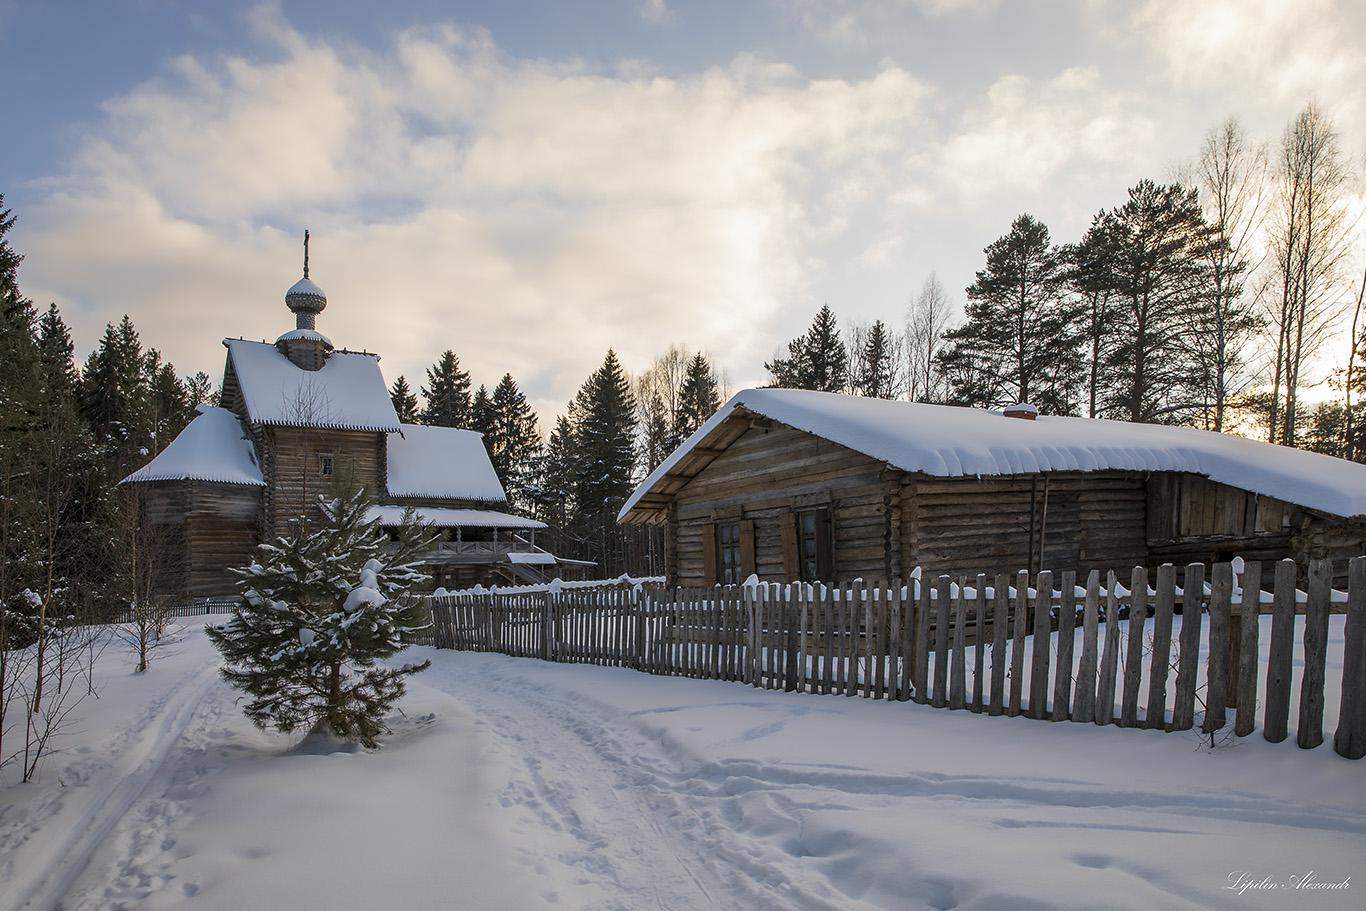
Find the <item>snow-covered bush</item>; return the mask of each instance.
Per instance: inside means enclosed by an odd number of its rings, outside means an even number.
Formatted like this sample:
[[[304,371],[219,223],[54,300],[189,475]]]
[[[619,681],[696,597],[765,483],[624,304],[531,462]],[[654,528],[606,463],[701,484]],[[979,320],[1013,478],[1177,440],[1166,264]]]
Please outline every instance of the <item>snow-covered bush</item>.
[[[225,659],[223,678],[252,697],[244,712],[258,726],[288,733],[300,729],[375,748],[390,706],[405,693],[404,677],[427,668],[429,662],[391,667],[381,663],[404,647],[410,634],[429,625],[429,614],[411,591],[427,578],[417,559],[431,541],[409,513],[405,517],[396,542],[386,540],[376,521],[365,518],[371,500],[363,490],[344,490],[322,500],[323,522],[298,521],[289,535],[260,546],[252,563],[241,570],[243,593],[228,622],[206,632]]]

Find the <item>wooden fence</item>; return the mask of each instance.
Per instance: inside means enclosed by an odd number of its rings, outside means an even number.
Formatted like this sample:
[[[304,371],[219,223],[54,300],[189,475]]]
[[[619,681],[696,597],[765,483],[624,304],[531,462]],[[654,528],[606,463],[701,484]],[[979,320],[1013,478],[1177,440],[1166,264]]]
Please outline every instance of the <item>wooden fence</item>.
[[[1292,693],[1299,692],[1296,742],[1306,750],[1323,742],[1329,613],[1346,613],[1334,750],[1349,759],[1366,757],[1366,556],[1351,560],[1347,593],[1333,592],[1330,561],[1276,563],[1274,591],[1260,592],[1261,564],[1249,561],[1238,574],[1231,563],[1187,566],[1179,588],[1175,567],[1162,566],[1150,587],[1147,568],[1134,568],[1126,588],[1112,571],[1104,583],[1095,571],[1079,586],[1072,572],[1027,574],[913,580],[908,586],[827,588],[802,584],[663,590],[602,590],[512,595],[460,594],[433,599],[432,643],[439,647],[496,652],[546,660],[630,667],[650,673],[740,681],[763,688],[915,702],[985,714],[1178,731],[1200,730],[1210,736],[1225,728],[1230,708],[1236,737],[1252,733],[1260,706],[1264,738],[1275,743],[1288,738]],[[1263,649],[1261,622],[1248,622],[1245,607],[1270,615],[1269,640]],[[1298,592],[1295,579],[1303,569],[1307,590]],[[1302,656],[1302,671],[1294,681],[1296,651]]]

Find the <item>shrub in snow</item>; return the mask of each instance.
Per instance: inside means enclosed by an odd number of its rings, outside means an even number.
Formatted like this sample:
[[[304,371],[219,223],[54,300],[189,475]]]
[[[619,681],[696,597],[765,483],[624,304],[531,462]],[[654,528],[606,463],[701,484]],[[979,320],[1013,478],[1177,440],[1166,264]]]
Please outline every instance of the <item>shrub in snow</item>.
[[[301,729],[376,749],[389,707],[405,693],[404,677],[427,668],[429,662],[391,667],[381,663],[403,649],[412,633],[430,625],[429,614],[411,591],[427,578],[417,559],[430,542],[411,514],[406,514],[396,543],[385,541],[376,520],[365,519],[370,500],[362,490],[347,490],[322,500],[323,522],[299,521],[288,536],[260,546],[254,561],[241,571],[243,594],[226,625],[208,627],[207,635],[225,658],[224,679],[250,696],[245,713],[258,726],[288,733]]]

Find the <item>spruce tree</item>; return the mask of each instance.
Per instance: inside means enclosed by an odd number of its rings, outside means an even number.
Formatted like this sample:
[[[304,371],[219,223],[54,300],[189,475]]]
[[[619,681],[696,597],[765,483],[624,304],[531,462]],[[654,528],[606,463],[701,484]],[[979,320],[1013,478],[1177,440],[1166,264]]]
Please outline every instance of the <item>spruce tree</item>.
[[[894,341],[881,320],[877,320],[863,335],[863,344],[858,351],[851,384],[853,393],[867,397],[889,399],[896,397],[897,388],[895,359],[896,355]]]
[[[688,364],[679,393],[679,406],[673,430],[670,449],[674,448],[686,439],[711,417],[721,405],[715,372],[706,357],[699,350]]]
[[[301,518],[286,536],[260,546],[252,563],[240,571],[244,591],[227,624],[208,628],[208,636],[224,657],[223,678],[250,697],[244,712],[259,727],[289,733],[301,730],[377,749],[389,708],[405,693],[404,677],[428,668],[429,662],[392,667],[382,663],[402,650],[412,634],[429,625],[430,617],[411,592],[426,579],[419,556],[430,543],[423,528],[406,515],[396,543],[388,546],[376,519],[365,517],[372,500],[362,489],[339,489],[321,500],[324,519],[316,523]]]
[[[845,392],[849,386],[848,353],[839,334],[837,323],[832,311],[826,304],[818,312],[811,326],[803,336],[788,343],[788,358],[776,358],[764,365],[773,377],[773,386],[831,392]]]
[[[534,492],[535,516],[549,526],[549,543],[556,552],[578,551],[576,547],[570,547],[571,538],[570,525],[574,507],[574,478],[576,455],[573,427],[566,416],[560,415],[547,441],[540,463],[537,485]]]
[[[419,422],[418,402],[415,394],[411,392],[404,376],[400,375],[394,383],[390,390],[391,400],[396,413],[401,423],[414,424]]]
[[[635,461],[634,435],[636,430],[635,401],[625,374],[614,352],[609,350],[603,364],[580,388],[571,411],[574,433],[574,454],[575,526],[588,545],[588,558],[598,563],[601,571],[609,575],[625,571],[620,534],[616,524],[616,514],[632,490]]]
[[[449,349],[443,353],[437,364],[427,370],[427,385],[420,389],[427,403],[419,416],[420,422],[426,425],[468,429],[470,425],[470,378],[469,373],[460,369],[458,357]]]
[[[486,386],[481,384],[471,399],[469,419],[467,428],[486,436],[493,430],[493,419],[492,402]]]
[[[489,401],[489,425],[483,439],[491,461],[508,496],[510,508],[522,509],[531,505],[541,441],[536,417],[525,397],[509,373],[505,375],[495,389]]]
[[[1026,213],[1015,219],[1009,232],[986,248],[986,264],[967,291],[966,323],[944,334],[949,347],[939,355],[939,364],[949,380],[952,401],[976,407],[1001,407],[1018,402],[1033,403],[1047,413],[1070,414],[1075,412],[1075,392],[1082,378],[1078,305],[1065,294],[1068,273],[1065,253],[1051,244],[1047,227]]]

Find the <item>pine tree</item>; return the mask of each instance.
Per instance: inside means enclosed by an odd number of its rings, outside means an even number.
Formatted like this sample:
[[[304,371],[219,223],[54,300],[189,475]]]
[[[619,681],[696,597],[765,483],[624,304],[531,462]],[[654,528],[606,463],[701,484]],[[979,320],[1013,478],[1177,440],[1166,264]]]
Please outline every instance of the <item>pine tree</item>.
[[[492,403],[486,386],[481,385],[472,397],[469,414],[468,429],[483,434],[487,436],[493,429],[493,422]]]
[[[420,423],[427,425],[469,429],[470,425],[470,377],[468,372],[461,370],[458,359],[452,350],[447,349],[436,364],[427,370],[427,385],[420,390],[428,403],[419,416]]]
[[[418,403],[416,395],[410,390],[404,376],[400,375],[394,383],[390,391],[391,400],[396,413],[401,423],[416,424],[419,420]]]
[[[548,439],[541,459],[538,480],[534,495],[536,517],[549,525],[548,543],[555,552],[566,553],[571,550],[577,551],[577,546],[571,546],[572,534],[570,524],[575,509],[574,496],[574,480],[576,453],[573,427],[566,416],[560,415]]]
[[[720,407],[718,384],[713,368],[702,352],[697,352],[688,364],[679,392],[679,407],[672,433],[670,450],[676,447],[706,422]]]
[[[827,304],[818,311],[812,325],[804,336],[788,343],[788,358],[776,358],[764,366],[772,374],[774,387],[806,389],[830,392],[845,392],[848,386],[848,353],[840,337],[835,317]]]
[[[967,322],[943,335],[949,346],[938,358],[949,381],[952,401],[977,407],[1001,407],[1018,402],[1033,403],[1047,413],[1070,414],[1075,412],[1075,392],[1082,375],[1078,328],[1079,312],[1076,303],[1065,294],[1068,273],[1066,255],[1050,243],[1048,228],[1027,213],[1016,218],[1009,232],[986,248],[986,265],[968,289]]]
[[[1189,422],[1203,413],[1205,377],[1195,336],[1207,325],[1212,286],[1208,246],[1216,241],[1199,205],[1198,194],[1177,184],[1160,186],[1146,179],[1130,190],[1127,204],[1096,216],[1081,255],[1094,290],[1110,294],[1113,307],[1112,337],[1102,368],[1108,383],[1101,395],[1101,414],[1125,421],[1170,423]]]
[[[112,474],[126,474],[147,461],[149,455],[139,452],[144,448],[138,432],[145,403],[144,365],[145,360],[139,335],[126,313],[118,327],[108,323],[98,348],[88,357],[80,379],[81,410],[104,453]]]
[[[505,375],[495,389],[489,401],[489,426],[483,438],[491,461],[508,496],[510,508],[517,510],[527,508],[532,502],[541,443],[537,419],[525,397],[509,373]]]
[[[399,652],[413,633],[429,625],[429,617],[411,591],[428,577],[421,571],[420,554],[429,543],[423,529],[407,515],[396,547],[386,547],[376,519],[365,518],[371,501],[365,491],[352,488],[323,499],[324,520],[316,524],[302,518],[287,536],[259,547],[255,561],[241,571],[243,594],[226,625],[208,630],[208,636],[224,657],[223,677],[250,697],[244,712],[259,727],[289,733],[299,729],[376,749],[389,707],[405,693],[404,677],[429,667],[429,662],[391,667],[381,663]]]

